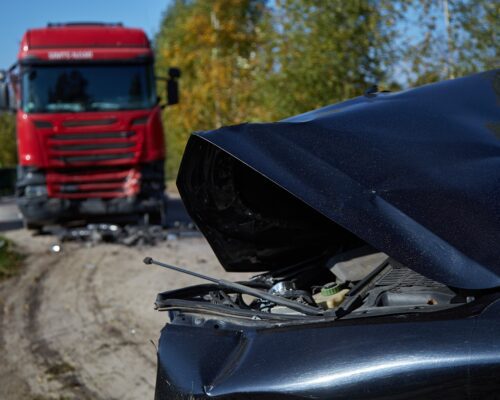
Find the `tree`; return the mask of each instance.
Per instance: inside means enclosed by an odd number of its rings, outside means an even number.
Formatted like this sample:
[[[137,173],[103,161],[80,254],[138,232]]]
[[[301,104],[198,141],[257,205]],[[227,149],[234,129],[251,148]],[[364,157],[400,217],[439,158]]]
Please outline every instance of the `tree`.
[[[409,68],[408,80],[410,84],[415,85],[463,76],[473,73],[498,67],[500,60],[500,33],[498,22],[500,18],[500,3],[496,1],[472,0],[414,0],[409,3],[403,28],[410,27],[410,32],[404,45],[404,59]],[[418,21],[418,29],[411,29],[411,24]]]
[[[272,107],[276,111],[275,116],[279,118],[306,111],[362,94],[367,88],[376,83],[394,84],[390,78],[390,69],[394,56],[391,44],[395,34],[393,16],[399,10],[389,1],[353,0],[349,1],[335,0],[326,1],[318,0],[277,0],[275,8],[275,31],[274,40],[271,44],[275,59],[274,73],[267,89],[272,91],[271,97]]]
[[[252,119],[255,115],[254,110],[258,108],[254,96],[255,90],[254,83],[258,67],[256,55],[260,40],[259,23],[266,10],[264,1],[258,0],[236,0],[188,1],[176,0],[165,12],[159,33],[156,37],[155,44],[157,56],[157,73],[163,76],[168,66],[180,67],[182,71],[181,88],[181,103],[172,109],[167,108],[164,113],[168,147],[167,173],[171,176],[175,175],[183,149],[189,135],[192,131],[209,129],[224,125]]]
[[[392,90],[463,75],[498,66],[499,36],[498,26],[500,2],[475,0],[275,0],[267,4],[265,0],[176,0],[165,12],[159,32],[155,40],[158,74],[163,75],[169,65],[182,68],[180,105],[164,111],[168,147],[168,175],[175,176],[188,135],[193,131],[212,129],[222,125],[251,121],[273,121],[360,95],[373,84]]]

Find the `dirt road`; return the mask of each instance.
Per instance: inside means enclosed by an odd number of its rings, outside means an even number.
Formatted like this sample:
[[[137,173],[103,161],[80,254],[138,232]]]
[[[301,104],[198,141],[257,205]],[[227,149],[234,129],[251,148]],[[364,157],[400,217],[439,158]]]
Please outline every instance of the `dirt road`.
[[[23,252],[28,255],[25,267],[18,277],[0,283],[0,399],[153,399],[156,366],[155,343],[167,318],[166,314],[154,311],[152,306],[157,292],[201,282],[193,278],[153,266],[144,266],[141,260],[147,255],[178,265],[189,267],[206,274],[237,280],[243,278],[244,274],[225,274],[203,238],[189,238],[161,243],[153,248],[128,248],[117,245],[104,244],[89,248],[77,243],[65,244],[61,253],[50,253],[50,245],[55,238],[45,236],[33,237],[25,230],[10,231],[6,236],[15,241]]]

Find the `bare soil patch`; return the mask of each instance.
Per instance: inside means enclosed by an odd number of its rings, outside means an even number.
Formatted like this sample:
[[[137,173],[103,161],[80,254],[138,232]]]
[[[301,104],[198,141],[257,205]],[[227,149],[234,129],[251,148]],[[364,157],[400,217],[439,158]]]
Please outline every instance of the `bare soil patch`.
[[[142,265],[142,258],[148,256],[214,276],[237,280],[244,278],[245,274],[228,274],[223,271],[204,238],[190,238],[162,243],[155,247],[145,248],[128,248],[120,245],[104,244],[91,247],[76,243],[64,243],[61,253],[52,253],[49,248],[56,240],[49,236],[33,236],[23,229],[5,234],[26,256],[20,274],[0,283],[0,398],[13,399],[144,399],[153,398],[156,369],[156,343],[161,329],[167,321],[167,315],[153,310],[153,303],[158,292],[202,282],[194,278],[157,267]]]

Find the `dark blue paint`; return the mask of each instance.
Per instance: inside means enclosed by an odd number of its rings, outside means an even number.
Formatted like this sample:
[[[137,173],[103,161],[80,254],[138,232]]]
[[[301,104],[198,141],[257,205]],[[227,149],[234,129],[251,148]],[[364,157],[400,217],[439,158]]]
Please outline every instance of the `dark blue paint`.
[[[496,301],[478,316],[421,320],[404,316],[389,318],[382,322],[375,319],[358,320],[355,324],[338,321],[315,325],[266,329],[242,328],[216,329],[207,326],[193,327],[169,325],[162,332],[159,349],[159,379],[157,383],[157,398],[189,399],[193,398],[252,399],[308,398],[325,399],[495,399],[500,389],[500,350],[498,341],[500,301]]]
[[[231,270],[269,270],[325,252],[328,256],[361,245],[351,233],[414,270],[447,285],[468,289],[478,289],[475,302],[440,311],[421,313],[410,310],[404,314],[311,322],[302,320],[284,325],[190,313],[172,312],[173,321],[162,330],[158,352],[156,399],[355,399],[359,400],[430,399],[500,399],[500,301],[496,289],[500,284],[500,71],[493,71],[397,93],[358,98],[273,124],[246,124],[193,135],[188,144],[179,175],[178,186],[189,213],[209,241],[225,269]]]
[[[196,154],[199,159],[193,160],[194,148],[208,149],[214,145],[286,190],[314,209],[381,251],[420,273],[447,285],[471,289],[493,288],[500,286],[500,141],[497,136],[500,129],[500,74],[497,70],[392,94],[380,94],[374,97],[362,97],[275,123],[239,125],[193,135],[187,148],[179,175],[178,186],[189,211],[227,269],[246,269],[237,254],[225,254],[228,243],[222,238],[214,239],[196,209],[191,204],[198,188],[190,186],[189,163],[194,170],[208,167],[201,150]],[[250,248],[259,240],[253,237],[241,245]]]

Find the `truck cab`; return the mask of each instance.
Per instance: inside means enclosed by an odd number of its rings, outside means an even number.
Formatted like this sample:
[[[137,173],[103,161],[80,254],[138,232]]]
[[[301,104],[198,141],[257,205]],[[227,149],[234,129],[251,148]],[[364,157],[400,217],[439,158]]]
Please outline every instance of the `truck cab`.
[[[23,36],[14,73],[10,73],[13,92],[15,93],[18,152],[17,200],[28,227],[35,228],[48,224],[72,222],[79,219],[87,221],[131,221],[146,215],[162,222],[165,208],[165,179],[164,172],[165,146],[161,115],[161,105],[157,98],[154,70],[154,57],[149,40],[143,30],[124,27],[120,24],[75,23],[71,24],[50,24],[45,28],[28,30]],[[172,99],[169,103],[175,103],[178,97],[176,80],[179,76],[179,70],[171,69],[168,87]]]

